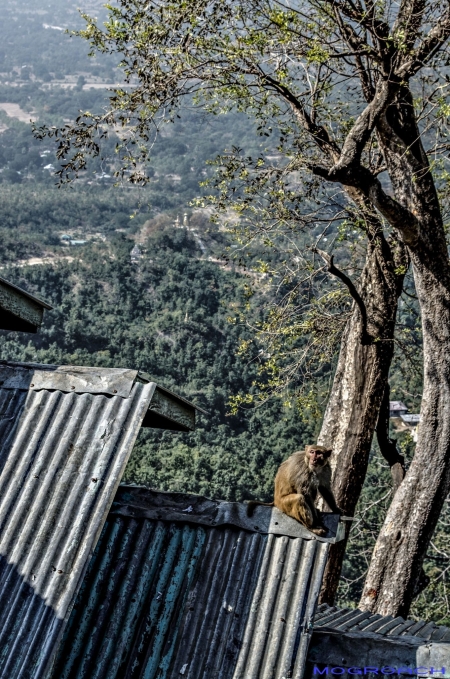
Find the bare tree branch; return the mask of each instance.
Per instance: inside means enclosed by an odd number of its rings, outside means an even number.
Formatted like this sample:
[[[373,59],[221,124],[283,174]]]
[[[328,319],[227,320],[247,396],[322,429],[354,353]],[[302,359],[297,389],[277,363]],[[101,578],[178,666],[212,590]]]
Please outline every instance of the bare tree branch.
[[[352,168],[326,168],[322,166],[310,166],[311,171],[315,174],[331,181],[337,182],[360,189],[392,227],[398,230],[401,234],[405,244],[414,249],[418,243],[420,232],[418,219],[413,213],[387,194],[383,189],[379,180],[366,168],[360,165]]]
[[[390,438],[389,433],[389,412],[390,390],[389,382],[387,383],[385,389],[382,403],[381,404],[376,427],[377,438],[381,454],[389,465],[393,482],[394,493],[402,482],[406,472],[405,460],[397,448],[396,441]]]
[[[425,8],[425,0],[402,0],[400,6],[397,17],[391,32],[393,36],[397,36],[401,32],[402,36],[401,40],[403,49],[410,51],[413,47],[417,39],[417,35],[421,25]]]
[[[398,71],[398,75],[403,78],[408,79],[418,72],[424,65],[443,45],[450,38],[450,6],[442,16],[438,18],[434,27],[429,32],[426,38],[410,60],[404,62]]]
[[[339,11],[358,25],[364,28],[372,37],[375,43],[384,48],[390,32],[388,24],[384,21],[376,16],[375,9],[375,2],[367,2],[365,11],[356,7],[350,0],[327,0],[328,3],[334,7],[338,8]],[[367,53],[378,62],[383,63],[383,57],[381,53],[377,53],[375,49],[367,44]]]
[[[367,333],[367,310],[365,304],[351,279],[344,273],[334,265],[334,256],[327,253],[316,247],[312,251],[316,253],[323,259],[327,266],[327,271],[332,275],[340,279],[347,287],[351,296],[354,300],[360,310],[362,321],[361,344],[368,345],[372,343],[374,339]]]
[[[341,32],[345,40],[351,49],[358,51],[364,50],[366,46],[364,42],[357,34],[352,25],[343,21],[340,13],[336,5],[334,8],[335,16]],[[362,63],[361,57],[356,51],[355,58],[356,68],[360,79],[362,88],[366,101],[370,102],[374,98],[375,90],[372,85],[368,74]]]
[[[328,132],[324,126],[318,125],[311,119],[303,103],[284,85],[279,82],[272,76],[262,71],[258,74],[263,82],[264,81],[278,92],[291,107],[294,114],[300,123],[303,129],[308,132],[321,150],[328,155],[333,162],[337,162],[340,156],[340,149],[334,140],[331,139]]]

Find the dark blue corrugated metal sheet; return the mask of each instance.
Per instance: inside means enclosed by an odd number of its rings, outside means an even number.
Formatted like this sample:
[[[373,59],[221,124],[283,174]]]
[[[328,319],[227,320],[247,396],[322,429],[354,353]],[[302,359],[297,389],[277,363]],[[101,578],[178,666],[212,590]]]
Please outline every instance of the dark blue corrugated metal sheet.
[[[285,677],[301,678],[311,629],[311,625],[329,545],[317,540],[254,532],[231,526],[200,525],[200,515],[191,523],[185,513],[179,521],[121,515],[119,502],[115,502],[73,609],[51,679],[180,679],[281,679]],[[193,512],[192,496],[186,496],[184,512]],[[158,505],[158,513],[164,517],[164,498]],[[143,489],[136,489],[136,496],[142,498]]]
[[[0,372],[0,679],[37,679],[44,676],[48,662],[54,652],[64,621],[98,537],[156,385],[137,383],[122,371],[95,370],[81,369],[72,382],[71,394],[60,390],[61,383],[71,384],[70,367],[62,374],[45,366],[2,365]],[[110,388],[111,393],[88,393],[94,379],[98,391]],[[125,397],[117,393],[128,385]],[[39,388],[40,380],[46,383],[46,388]]]
[[[365,675],[370,679],[374,679],[381,674],[395,674],[400,677],[418,675],[432,679],[450,677],[450,628],[437,625],[433,622],[406,620],[400,617],[385,616],[355,609],[340,609],[324,605],[320,605],[315,616],[312,639],[308,654],[305,676],[309,679],[319,676],[318,671],[324,676],[334,674]]]
[[[420,640],[429,640],[450,643],[450,628],[438,625],[434,622],[419,620],[406,620],[401,617],[384,616],[357,609],[339,608],[322,604],[317,610],[314,621],[314,628],[319,631],[323,628],[330,629],[340,632],[349,632],[363,636],[368,632],[386,636],[390,638],[409,637],[416,637]]]

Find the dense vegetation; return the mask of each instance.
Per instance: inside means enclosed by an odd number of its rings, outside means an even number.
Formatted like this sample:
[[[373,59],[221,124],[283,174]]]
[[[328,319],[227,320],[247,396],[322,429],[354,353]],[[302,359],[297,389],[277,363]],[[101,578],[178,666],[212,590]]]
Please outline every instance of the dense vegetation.
[[[294,409],[286,409],[277,401],[246,415],[230,416],[227,404],[230,395],[250,388],[255,375],[254,364],[244,364],[236,354],[237,340],[247,332],[243,326],[227,323],[227,317],[244,302],[244,276],[201,258],[202,252],[189,231],[167,227],[150,236],[145,243],[145,253],[138,265],[130,262],[131,242],[123,236],[115,236],[110,249],[95,244],[83,250],[83,260],[51,267],[37,267],[7,272],[9,278],[51,301],[55,309],[48,313],[43,331],[31,339],[19,334],[2,334],[1,357],[52,363],[135,367],[149,373],[158,382],[191,399],[211,414],[201,417],[196,433],[188,435],[143,430],[127,471],[127,480],[167,489],[193,491],[227,499],[271,496],[274,471],[281,460],[297,447],[314,436],[313,425],[301,421]]]
[[[276,401],[248,414],[230,415],[228,403],[231,394],[251,390],[256,374],[255,366],[236,355],[237,341],[249,331],[242,325],[226,321],[245,302],[245,276],[219,264],[217,260],[230,243],[219,233],[212,233],[206,216],[198,213],[192,217],[187,202],[199,193],[199,182],[210,171],[206,163],[229,144],[243,145],[250,154],[261,146],[259,137],[249,135],[243,116],[234,115],[219,121],[189,111],[162,137],[155,138],[151,161],[153,180],[144,192],[112,186],[114,139],[106,146],[105,159],[94,162],[74,189],[57,190],[52,172],[57,163],[54,148],[33,138],[29,125],[0,112],[0,121],[7,129],[0,134],[0,198],[2,206],[0,225],[0,257],[4,266],[33,258],[53,258],[52,265],[4,270],[3,274],[51,302],[55,309],[46,315],[44,329],[35,337],[3,333],[1,349],[2,358],[74,364],[137,367],[206,408],[211,416],[202,417],[195,435],[143,431],[127,471],[127,479],[168,489],[189,490],[225,498],[270,497],[273,475],[278,464],[292,449],[313,436],[318,423],[300,420],[296,411]],[[38,3],[24,5],[9,3],[4,16],[3,39],[13,38],[14,50],[0,53],[0,101],[16,104],[35,118],[56,124],[87,109],[100,110],[106,90],[89,88],[89,83],[114,82],[118,75],[111,63],[88,60],[86,46],[69,38],[58,28],[77,27],[77,18],[70,4],[50,3],[44,12]],[[191,225],[199,229],[200,235],[172,227],[177,214],[181,220],[187,207]],[[138,266],[129,262],[134,237],[140,241],[144,254]],[[60,238],[67,234],[86,243],[70,249]],[[84,2],[81,7],[89,11],[101,10],[101,3]]]

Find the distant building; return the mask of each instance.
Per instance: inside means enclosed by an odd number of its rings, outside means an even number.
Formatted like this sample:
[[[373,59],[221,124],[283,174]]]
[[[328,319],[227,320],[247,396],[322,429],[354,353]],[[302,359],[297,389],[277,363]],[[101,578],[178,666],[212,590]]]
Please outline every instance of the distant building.
[[[402,421],[406,424],[410,426],[416,426],[419,424],[420,420],[420,414],[403,414],[405,415],[401,415],[401,417]]]
[[[53,309],[50,305],[6,280],[0,277],[0,329],[34,333],[38,331],[41,326],[43,319],[43,314],[45,309],[49,310]]]
[[[142,252],[139,246],[139,245],[136,244],[131,251],[130,255],[131,263],[138,263],[139,261],[142,257]]]
[[[400,401],[390,401],[389,410],[389,417],[401,417],[408,413],[408,409],[404,403]]]
[[[63,245],[76,246],[83,245],[87,243],[89,241],[85,240],[75,239],[70,235],[66,234],[62,234],[60,237],[61,242]]]
[[[401,420],[407,427],[411,434],[413,441],[417,444],[419,426],[420,420],[420,414],[406,414],[401,416]]]

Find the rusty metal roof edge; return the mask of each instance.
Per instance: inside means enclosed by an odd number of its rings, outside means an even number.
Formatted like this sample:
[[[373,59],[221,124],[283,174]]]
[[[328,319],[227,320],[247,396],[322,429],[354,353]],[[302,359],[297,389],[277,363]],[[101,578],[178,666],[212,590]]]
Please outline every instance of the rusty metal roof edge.
[[[68,372],[72,369],[76,371],[94,371],[115,374],[131,369],[127,368],[87,366],[75,365],[53,364],[47,364],[31,362],[24,362],[0,359],[0,368],[4,366],[9,367],[18,367],[18,368],[39,370],[53,372],[59,369],[64,370],[64,372]],[[138,369],[133,371],[138,375]]]
[[[46,369],[50,371],[55,370],[60,366],[53,364],[44,364],[32,362],[25,362],[15,361],[0,359],[0,367],[6,366],[9,367],[15,367],[27,369],[39,369],[43,370]]]
[[[157,389],[168,394],[179,401],[189,406],[194,408],[198,411],[205,415],[209,416],[210,414],[204,409],[185,398],[165,387],[164,387],[157,383]],[[156,380],[152,378],[149,374],[143,371],[138,371],[138,377],[147,382],[155,382]]]
[[[0,276],[0,283],[1,283],[9,287],[18,292],[22,295],[42,306],[48,310],[52,310],[53,307],[39,298],[31,294],[18,286],[17,286],[6,279]]]
[[[326,543],[333,543],[342,539],[340,532],[339,516],[327,513],[322,515],[324,524],[328,529],[327,537],[316,536],[299,523],[274,507],[257,507],[252,517],[247,516],[247,507],[245,503],[213,500],[200,495],[175,492],[160,491],[135,485],[120,484],[111,510],[111,514],[126,516],[132,518],[144,518],[175,522],[186,522],[210,526],[231,525],[255,533],[281,535]]]
[[[87,366],[73,366],[17,363],[11,362],[0,362],[0,383],[2,389],[16,389],[28,391],[52,390],[67,393],[81,393],[117,395],[127,399],[130,395],[132,388],[136,381],[137,371],[123,368],[99,368]]]
[[[140,381],[144,383],[155,383],[157,390],[168,394],[176,400],[191,407],[205,415],[209,415],[209,413],[187,399],[162,386],[147,373],[137,370],[132,370],[124,368],[116,368],[72,365],[48,364],[4,360],[0,360],[0,370],[2,366],[14,368],[15,367],[30,370],[35,370],[52,372],[56,372],[60,371],[67,375],[71,370],[75,372],[83,372],[94,371],[101,374],[119,375],[125,371],[135,373],[134,381]]]

